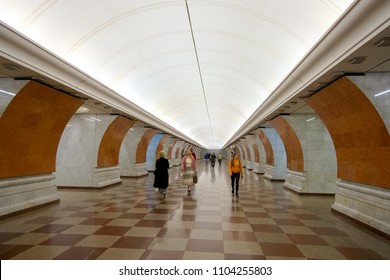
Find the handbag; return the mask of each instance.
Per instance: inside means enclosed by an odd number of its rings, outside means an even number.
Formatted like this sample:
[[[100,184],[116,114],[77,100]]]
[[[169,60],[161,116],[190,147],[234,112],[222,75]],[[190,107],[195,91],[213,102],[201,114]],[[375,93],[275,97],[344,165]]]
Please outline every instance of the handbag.
[[[198,178],[196,173],[193,177],[193,182],[195,185],[198,181]]]

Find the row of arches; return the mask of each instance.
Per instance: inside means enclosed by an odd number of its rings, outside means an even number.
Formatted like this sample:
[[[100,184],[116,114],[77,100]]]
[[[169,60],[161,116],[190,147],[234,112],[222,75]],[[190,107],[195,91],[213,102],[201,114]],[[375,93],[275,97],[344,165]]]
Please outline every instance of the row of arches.
[[[305,100],[314,113],[280,115],[270,122],[270,127],[257,128],[236,143],[234,147],[240,151],[247,167],[255,172],[264,173],[264,177],[273,180],[283,180],[285,187],[300,194],[325,194],[336,195],[332,210],[357,220],[386,234],[390,234],[390,148],[388,104],[388,99],[378,97],[389,88],[389,74],[368,74],[364,77],[343,77]]]
[[[14,81],[11,86],[19,88],[16,95],[7,102],[3,101],[0,122],[0,198],[1,202],[0,217],[29,208],[58,201],[57,186],[99,188],[120,182],[122,177],[138,177],[146,175],[152,170],[157,153],[161,150],[166,150],[171,165],[178,165],[185,149],[192,146],[200,159],[203,151],[181,140],[122,116],[94,114],[74,114],[84,101],[33,81]],[[306,100],[307,104],[313,109],[313,113],[281,115],[271,121],[269,127],[256,128],[243,139],[235,143],[233,147],[239,149],[247,169],[257,173],[263,173],[265,178],[272,180],[285,180],[284,186],[301,194],[336,194],[334,210],[358,220],[386,233],[390,233],[390,156],[389,119],[367,95],[362,84],[355,77],[343,77]],[[374,75],[365,79],[381,79],[389,81],[387,74],[379,78]],[[230,146],[225,152],[229,154]]]

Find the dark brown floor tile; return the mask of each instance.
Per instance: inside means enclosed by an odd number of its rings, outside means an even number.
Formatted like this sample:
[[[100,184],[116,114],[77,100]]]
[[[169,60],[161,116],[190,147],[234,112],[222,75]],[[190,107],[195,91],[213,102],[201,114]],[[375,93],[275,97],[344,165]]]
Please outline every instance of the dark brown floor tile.
[[[250,241],[257,242],[257,239],[254,233],[250,232],[232,231],[224,231],[223,234],[223,240],[240,241]]]
[[[62,211],[81,211],[87,207],[83,206],[68,206],[63,208],[59,209]]]
[[[70,217],[84,217],[86,218],[91,217],[99,213],[100,212],[84,212],[80,211],[82,212],[77,212],[69,216]]]
[[[191,233],[191,229],[177,229],[163,228],[157,235],[157,237],[176,238],[189,238]]]
[[[300,226],[304,226],[304,224],[300,221],[296,219],[274,219],[275,222],[279,225],[283,225]]]
[[[149,213],[152,214],[171,214],[175,212],[177,210],[173,209],[154,209]]]
[[[279,226],[275,225],[257,224],[251,224],[251,228],[252,227],[254,232],[268,232],[281,233],[283,232],[281,228]]]
[[[117,235],[121,236],[131,229],[131,227],[113,226],[103,226],[98,230],[93,233],[95,235]]]
[[[144,237],[124,236],[123,236],[110,247],[115,248],[122,248],[141,249],[147,249],[150,244],[153,240],[155,238],[145,237]]]
[[[118,219],[142,219],[148,214],[140,213],[124,213],[124,214],[118,217]]]
[[[172,220],[185,221],[193,221],[197,218],[196,217],[195,215],[174,215],[172,218]]]
[[[30,245],[0,245],[0,260],[6,260],[10,259],[15,256],[19,254],[32,247],[34,247]]]
[[[60,233],[68,229],[74,225],[55,224],[48,224],[46,225],[41,227],[33,231],[35,233]]]
[[[299,219],[304,220],[320,220],[322,219],[318,217],[318,216],[310,214],[294,214],[292,215]]]
[[[158,227],[162,228],[165,225],[166,221],[164,220],[141,220],[134,226],[137,227]]]
[[[67,250],[53,259],[58,260],[94,260],[100,256],[106,249],[107,248],[99,248],[93,247],[95,248],[85,247],[72,247]]]
[[[223,253],[224,252],[224,248],[223,241],[213,240],[207,240],[193,239],[189,239],[186,247],[186,251],[205,252]]]
[[[265,208],[266,211],[270,213],[289,213],[289,211],[285,210],[286,209],[276,208]]]
[[[287,235],[295,244],[310,245],[328,245],[320,236],[314,235],[296,234],[287,234]]]
[[[265,256],[261,255],[250,255],[232,254],[225,254],[225,260],[264,260],[266,259]]]
[[[270,215],[266,212],[262,213],[264,212],[244,212],[245,216],[249,218],[270,218]]]
[[[123,213],[129,210],[129,208],[121,207],[110,207],[106,209],[102,212],[123,212]]]
[[[0,232],[0,244],[1,244],[8,241],[9,240],[13,239],[23,234],[24,233],[10,232]]]
[[[336,228],[330,227],[310,227],[310,229],[319,235],[323,235],[338,236],[348,236],[345,234],[341,231]]]
[[[387,259],[372,250],[370,249],[361,248],[341,247],[336,247],[336,249],[348,259],[351,260],[384,260]]]
[[[184,252],[185,251],[176,251],[156,250],[146,250],[142,257],[139,259],[146,260],[180,260],[183,258]]]
[[[42,224],[48,224],[53,222],[59,219],[58,217],[54,217],[42,216],[43,217],[38,217],[31,220],[26,221],[25,223],[29,223]]]
[[[304,258],[304,256],[302,252],[293,244],[273,243],[260,243],[260,245],[263,251],[265,256],[281,257],[300,258]]]
[[[39,244],[42,245],[49,245],[68,246],[72,246],[79,242],[83,239],[87,237],[89,235],[70,234],[59,234]]]
[[[80,225],[104,225],[112,221],[112,219],[104,218],[89,218],[80,223]]]

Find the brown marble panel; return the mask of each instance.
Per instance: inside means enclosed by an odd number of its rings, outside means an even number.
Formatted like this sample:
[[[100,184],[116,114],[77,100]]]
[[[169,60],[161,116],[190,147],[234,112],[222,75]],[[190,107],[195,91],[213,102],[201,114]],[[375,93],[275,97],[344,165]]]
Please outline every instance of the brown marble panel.
[[[266,155],[266,164],[274,166],[274,154],[272,146],[268,138],[264,132],[260,129],[256,129],[254,132],[257,134],[264,147]]]
[[[136,163],[138,164],[146,162],[146,158],[147,150],[149,144],[151,140],[157,132],[157,130],[150,128],[146,130],[144,134],[141,138],[138,144],[136,152]]]
[[[167,154],[168,160],[171,160],[172,158],[172,151],[174,147],[178,140],[179,139],[174,139],[170,144],[168,149],[168,153]]]
[[[288,122],[282,116],[278,116],[278,117],[271,121],[272,127],[273,126],[280,136],[285,147],[287,160],[287,168],[291,170],[304,171],[304,158],[302,148],[298,138],[294,130]]]
[[[29,81],[13,99],[8,106],[0,119],[0,178],[14,177],[49,173],[55,171],[56,156],[58,144],[62,134],[68,122],[77,109],[83,104],[83,101],[77,99],[34,81]]]
[[[260,161],[259,151],[257,146],[255,142],[254,144],[252,141],[252,146],[254,153],[254,162],[259,163]]]
[[[163,150],[164,147],[166,142],[169,138],[171,136],[167,135],[164,135],[160,140],[160,141],[156,149],[155,155],[157,160],[158,156],[158,155],[161,150]]]
[[[116,117],[105,132],[101,141],[98,152],[97,165],[98,167],[102,167],[117,166],[119,163],[119,154],[121,145],[128,131],[133,125],[134,121],[121,116]]]
[[[321,117],[333,140],[337,156],[338,172],[338,178],[349,181],[381,187],[390,188],[390,137],[385,125],[381,117],[373,105],[363,92],[350,80],[347,77],[343,77],[308,99],[306,101],[317,113]]]

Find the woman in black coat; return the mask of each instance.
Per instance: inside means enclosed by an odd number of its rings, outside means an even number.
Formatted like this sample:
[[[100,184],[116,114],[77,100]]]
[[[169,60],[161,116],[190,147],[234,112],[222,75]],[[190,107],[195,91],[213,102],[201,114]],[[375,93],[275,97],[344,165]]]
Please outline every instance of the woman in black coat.
[[[169,166],[169,162],[166,158],[166,154],[163,150],[159,152],[159,157],[156,161],[154,174],[155,176],[154,181],[154,185],[153,183],[154,188],[158,188],[161,195],[165,197],[166,193],[166,188],[168,187],[169,183],[169,176],[168,172]]]

